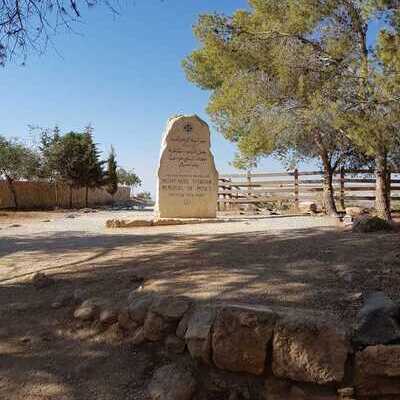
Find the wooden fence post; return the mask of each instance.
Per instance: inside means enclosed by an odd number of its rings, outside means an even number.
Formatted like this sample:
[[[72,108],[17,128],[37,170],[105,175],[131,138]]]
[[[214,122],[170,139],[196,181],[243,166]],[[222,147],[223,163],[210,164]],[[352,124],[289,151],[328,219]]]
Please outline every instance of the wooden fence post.
[[[251,175],[251,171],[247,171],[247,180],[248,188],[247,193],[248,191],[248,197],[250,198],[252,193],[251,182],[252,184]]]
[[[224,181],[224,211],[229,211],[230,207],[230,202],[229,204],[230,198],[230,194],[227,193],[230,193],[230,180],[229,178]]]
[[[299,172],[297,168],[294,171],[294,192],[295,200],[294,198],[295,204],[295,211],[298,212],[299,210]]]
[[[224,192],[222,196],[222,199],[223,203],[221,205],[221,209],[222,211],[226,211],[227,207],[226,200],[226,193],[225,193],[227,189],[227,187],[225,185],[225,179],[223,183],[224,184],[223,188],[223,192]]]
[[[239,198],[240,194],[239,196],[240,188],[238,186],[235,188],[236,192],[235,197],[234,195],[236,202],[235,200],[234,210],[237,211],[239,210],[240,212],[240,203],[238,202]]]
[[[340,204],[343,211],[345,210],[345,171],[343,167],[341,167],[340,170]]]
[[[232,209],[232,180],[230,177],[228,180],[229,194],[227,195],[229,202],[227,204],[227,210],[231,211]]]

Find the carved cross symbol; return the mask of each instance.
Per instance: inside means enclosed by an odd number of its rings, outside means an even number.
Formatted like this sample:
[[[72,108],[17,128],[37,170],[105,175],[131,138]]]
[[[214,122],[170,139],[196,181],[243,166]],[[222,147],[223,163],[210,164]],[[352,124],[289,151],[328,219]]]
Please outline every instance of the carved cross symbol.
[[[186,124],[183,128],[185,132],[189,134],[190,133],[192,132],[193,128],[191,124]]]

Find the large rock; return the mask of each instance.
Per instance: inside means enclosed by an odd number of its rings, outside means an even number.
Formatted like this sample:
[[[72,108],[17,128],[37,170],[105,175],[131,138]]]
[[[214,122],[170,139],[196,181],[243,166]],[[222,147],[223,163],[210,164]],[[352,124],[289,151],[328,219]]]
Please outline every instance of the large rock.
[[[139,345],[143,344],[146,340],[144,333],[144,328],[142,327],[140,327],[136,329],[136,330],[133,334],[132,339],[132,343],[135,345]]]
[[[308,318],[304,316],[287,317],[277,323],[275,330],[273,344],[273,361],[272,366],[274,375],[281,378],[286,378],[296,381],[323,384],[343,381],[345,367],[345,363],[348,355],[349,347],[346,331],[336,325],[326,323],[317,319]]]
[[[190,304],[189,300],[185,298],[173,296],[162,296],[155,298],[151,306],[151,311],[159,315],[168,320],[175,321],[180,320],[185,313],[189,308]]]
[[[181,354],[185,351],[185,347],[186,345],[184,340],[174,335],[168,335],[168,336],[165,341],[165,347],[168,354]]]
[[[92,305],[88,305],[86,306],[80,306],[75,310],[74,314],[74,318],[75,318],[82,321],[90,321],[95,319],[98,315],[98,309],[96,306]]]
[[[93,298],[86,300],[80,305],[76,309],[74,313],[74,318],[78,319],[82,321],[90,321],[98,318],[100,313],[101,307],[105,306],[105,301],[101,299],[97,298]]]
[[[185,367],[174,364],[170,364],[160,368],[155,372],[148,388],[149,394],[152,400],[191,400],[194,394],[196,386],[196,382],[191,371]]]
[[[273,377],[268,377],[265,382],[265,400],[339,400],[333,388],[325,387],[316,387],[313,385],[309,385],[300,387],[289,381],[280,380]],[[345,400],[341,398],[340,400]]]
[[[382,292],[375,292],[367,298],[364,305],[358,314],[355,325],[353,337],[353,341],[356,346],[366,346],[380,344],[389,344],[400,340],[400,325],[398,320],[399,306],[390,299]]]
[[[361,396],[371,396],[398,395],[400,399],[400,345],[390,346],[379,345],[377,346],[370,346],[361,352],[356,353],[355,362],[355,379],[357,394]]]
[[[175,325],[172,323],[166,320],[158,314],[151,312],[149,312],[144,323],[144,335],[147,340],[152,341],[159,341],[163,339],[168,333],[172,333],[175,329]]]
[[[192,311],[194,310],[189,309],[183,316],[178,324],[176,332],[176,336],[182,339],[184,339],[187,331],[189,321],[192,315]]]
[[[109,228],[122,228],[143,227],[149,227],[153,225],[153,221],[151,220],[130,220],[116,219],[106,220],[106,227]]]
[[[182,324],[187,323],[185,331],[185,339],[189,352],[194,359],[203,361],[205,363],[210,363],[211,359],[211,333],[216,314],[216,310],[211,307],[196,307],[188,317],[184,317],[181,322]],[[177,333],[180,329],[183,331],[182,325],[178,326]]]
[[[138,295],[135,297],[131,297],[128,305],[128,309],[130,316],[132,320],[139,324],[143,324],[146,318],[148,312],[153,302],[153,296],[150,294],[145,294],[143,295]]]
[[[236,307],[235,306],[222,308],[218,313],[214,326],[212,340],[213,360],[218,368],[235,372],[247,372],[253,374],[259,375],[264,372],[267,355],[267,347],[272,337],[273,331],[277,317],[275,313],[268,309],[261,310],[249,307]]]
[[[118,315],[118,323],[119,325],[123,330],[132,332],[138,327],[138,323],[132,320],[129,313],[128,309],[125,308],[120,311]]]
[[[119,313],[117,309],[111,307],[109,308],[102,309],[99,316],[99,321],[104,325],[112,325],[118,322],[118,317]]]
[[[162,142],[158,172],[157,191],[156,218],[215,218],[217,208],[218,176],[211,151],[210,132],[208,125],[197,116],[179,116],[169,120]]]

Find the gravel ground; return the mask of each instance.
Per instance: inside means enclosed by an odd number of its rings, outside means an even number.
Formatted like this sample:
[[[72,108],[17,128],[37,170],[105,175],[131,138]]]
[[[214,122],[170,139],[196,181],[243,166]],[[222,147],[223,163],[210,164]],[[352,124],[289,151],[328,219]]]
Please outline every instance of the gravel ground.
[[[67,279],[78,286],[95,293],[110,279],[124,279],[124,274],[142,277],[148,290],[188,295],[202,301],[227,301],[256,303],[286,307],[294,305],[311,310],[330,311],[342,318],[353,315],[351,310],[341,304],[371,289],[383,289],[396,296],[398,290],[389,283],[389,287],[380,287],[379,280],[393,273],[394,283],[398,276],[383,260],[399,247],[399,234],[356,235],[345,230],[332,219],[324,217],[220,217],[221,222],[188,225],[107,229],[104,223],[109,219],[152,219],[152,211],[100,211],[95,213],[72,212],[7,214],[0,217],[0,286],[29,283],[33,273],[40,271]]]
[[[162,233],[187,234],[218,234],[244,232],[250,232],[270,230],[282,230],[329,226],[335,226],[336,222],[329,218],[319,217],[311,218],[307,216],[303,217],[289,216],[285,217],[275,216],[268,217],[256,216],[241,217],[219,215],[218,219],[221,223],[200,224],[146,228],[109,230],[105,226],[106,221],[110,219],[116,219],[129,220],[136,219],[151,220],[154,216],[153,211],[98,211],[94,213],[84,213],[78,212],[60,212],[54,213],[42,212],[16,213],[0,213],[0,237],[12,235],[20,236],[21,235],[50,234],[59,232],[67,234],[71,232],[81,232],[87,234],[126,234],[157,235]]]
[[[160,251],[159,245],[165,244],[167,249],[177,243],[178,238],[182,238],[184,246],[188,237],[196,240],[195,236],[251,234],[267,232],[279,232],[315,228],[322,229],[336,226],[336,221],[329,218],[311,217],[239,217],[220,216],[217,223],[208,223],[172,226],[142,227],[123,229],[106,229],[106,221],[110,219],[140,219],[149,220],[153,218],[153,211],[100,211],[93,213],[84,213],[78,212],[55,212],[4,213],[0,218],[0,282],[11,282],[30,277],[32,273],[45,270],[54,271],[72,264],[74,270],[94,260],[100,263],[111,258],[116,262],[124,256],[144,248],[151,253],[146,243],[155,243],[154,251]],[[135,249],[128,245],[135,244]]]
[[[147,399],[145,389],[151,371],[164,360],[162,351],[154,345],[138,349],[126,342],[121,343],[117,331],[100,334],[72,321],[73,309],[54,310],[49,306],[59,296],[81,288],[87,297],[100,296],[115,304],[123,302],[139,281],[143,279],[145,290],[191,296],[201,302],[221,302],[263,304],[274,308],[322,314],[350,324],[362,303],[363,297],[371,291],[382,290],[394,299],[400,300],[400,233],[359,235],[346,231],[330,219],[318,217],[254,218],[230,218],[229,222],[193,225],[121,229],[105,229],[105,220],[110,219],[152,218],[150,212],[102,211],[91,214],[77,212],[0,214],[0,400],[106,400]],[[38,291],[32,284],[32,274],[40,270],[55,279],[55,285]]]

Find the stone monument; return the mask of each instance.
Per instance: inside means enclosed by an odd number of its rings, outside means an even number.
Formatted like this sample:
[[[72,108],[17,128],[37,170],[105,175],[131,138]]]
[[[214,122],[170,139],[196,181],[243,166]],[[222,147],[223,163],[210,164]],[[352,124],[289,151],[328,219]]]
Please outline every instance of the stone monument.
[[[163,137],[158,171],[156,215],[157,218],[216,218],[218,190],[218,173],[215,167],[213,156],[210,149],[210,131],[208,125],[197,116],[179,116],[169,120]]]

